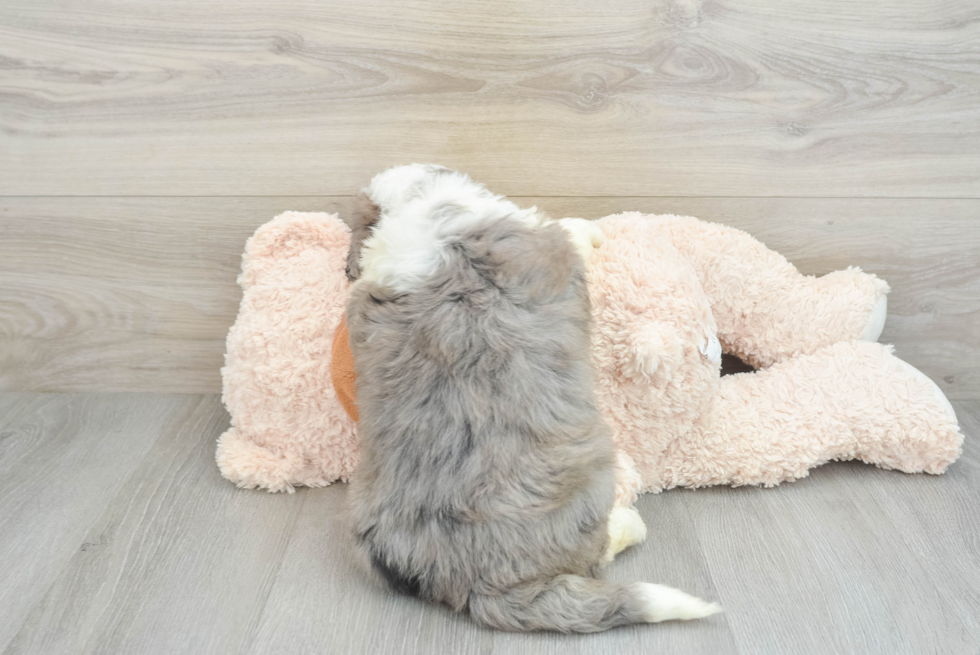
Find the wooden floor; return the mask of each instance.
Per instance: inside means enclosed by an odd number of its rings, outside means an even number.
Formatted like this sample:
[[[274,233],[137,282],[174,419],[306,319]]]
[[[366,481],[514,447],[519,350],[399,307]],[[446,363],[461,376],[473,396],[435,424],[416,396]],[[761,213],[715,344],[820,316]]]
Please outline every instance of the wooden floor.
[[[194,653],[735,653],[980,653],[980,4],[975,0],[481,0],[213,0],[0,0],[0,653]],[[728,612],[703,622],[625,629],[598,636],[512,635],[484,631],[445,611],[390,596],[356,571],[343,516],[343,486],[276,496],[236,490],[216,473],[213,443],[228,422],[218,398],[225,339],[241,298],[236,280],[245,238],[282,210],[346,211],[350,196],[385,166],[432,161],[468,172],[495,191],[558,216],[597,217],[624,210],[688,214],[746,229],[814,275],[856,264],[892,283],[883,339],[954,399],[967,435],[966,455],[944,477],[908,476],[849,463],[824,466],[806,480],[774,489],[675,491],[639,501],[652,537],[608,569],[609,578],[666,582],[723,603]]]
[[[278,495],[236,489],[220,478],[213,463],[214,441],[228,422],[218,398],[210,395],[3,393],[0,402],[0,654],[135,653],[455,654],[694,653],[728,654],[932,653],[976,655],[980,642],[980,401],[954,403],[968,436],[965,455],[943,476],[907,475],[849,462],[819,467],[808,479],[774,488],[678,490],[641,498],[638,506],[650,530],[648,541],[617,558],[605,575],[617,581],[646,580],[671,584],[723,603],[727,612],[704,621],[626,628],[599,635],[507,634],[476,628],[466,617],[394,595],[372,583],[356,566],[344,513],[345,485]]]

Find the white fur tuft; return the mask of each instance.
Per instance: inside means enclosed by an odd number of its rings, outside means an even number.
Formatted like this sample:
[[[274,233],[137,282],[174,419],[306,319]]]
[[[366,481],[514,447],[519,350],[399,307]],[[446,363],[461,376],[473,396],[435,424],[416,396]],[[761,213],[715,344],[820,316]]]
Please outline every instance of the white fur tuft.
[[[669,620],[690,620],[706,617],[722,611],[721,606],[715,603],[710,603],[670,587],[651,583],[634,583],[633,588],[645,606],[644,612],[647,622],[654,623]]]
[[[608,523],[609,543],[602,563],[610,563],[617,554],[629,547],[644,541],[647,535],[647,529],[637,510],[631,507],[622,507],[618,506],[613,508],[610,514]]]
[[[407,292],[417,288],[422,281],[434,274],[442,263],[446,244],[451,237],[481,222],[509,218],[521,221],[532,227],[541,226],[547,220],[534,208],[522,209],[500,196],[493,194],[464,174],[433,165],[412,164],[393,168],[378,174],[365,190],[382,213],[371,237],[364,241],[361,256],[361,279],[374,282],[399,292]]]
[[[565,218],[557,221],[560,226],[565,229],[577,251],[584,261],[587,269],[591,262],[593,251],[601,246],[605,241],[605,236],[600,227],[594,222],[579,218]]]
[[[393,167],[375,175],[365,190],[372,200],[383,212],[396,213],[409,198],[410,194],[425,178],[442,169],[439,165],[415,164]]]

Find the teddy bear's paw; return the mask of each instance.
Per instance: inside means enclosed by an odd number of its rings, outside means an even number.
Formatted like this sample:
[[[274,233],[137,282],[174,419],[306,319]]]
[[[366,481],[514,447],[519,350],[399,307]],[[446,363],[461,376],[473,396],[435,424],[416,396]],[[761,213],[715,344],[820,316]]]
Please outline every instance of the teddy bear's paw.
[[[885,323],[887,315],[887,295],[882,295],[878,300],[868,320],[868,322],[860,338],[861,341],[876,342],[882,333]]]
[[[937,406],[941,409],[954,424],[958,423],[955,411],[953,407],[946,396],[935,382],[924,373],[905,361],[898,358],[895,358],[904,370],[923,387],[928,390]]]
[[[646,527],[637,510],[631,507],[614,507],[610,514],[608,523],[609,543],[605,554],[602,560],[603,565],[611,562],[617,554],[629,547],[645,540],[647,532]]]

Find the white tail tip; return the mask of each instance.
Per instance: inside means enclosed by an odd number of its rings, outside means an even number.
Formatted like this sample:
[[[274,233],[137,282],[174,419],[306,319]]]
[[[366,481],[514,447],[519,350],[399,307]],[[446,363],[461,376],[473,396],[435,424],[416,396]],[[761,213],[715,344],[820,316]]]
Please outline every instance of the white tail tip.
[[[690,620],[706,617],[722,611],[721,606],[716,603],[710,603],[673,588],[653,583],[636,583],[636,588],[639,596],[644,605],[644,611],[647,622],[653,623],[669,620]]]

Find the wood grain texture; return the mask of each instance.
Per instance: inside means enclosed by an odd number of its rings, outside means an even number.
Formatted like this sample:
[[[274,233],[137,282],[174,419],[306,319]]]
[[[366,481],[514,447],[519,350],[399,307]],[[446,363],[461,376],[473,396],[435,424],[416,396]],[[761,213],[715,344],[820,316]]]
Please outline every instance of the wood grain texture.
[[[478,628],[464,616],[389,593],[360,568],[345,514],[346,485],[276,495],[238,490],[218,476],[212,457],[214,441],[228,423],[217,396],[0,393],[0,568],[0,652],[9,655],[65,653],[266,653],[393,654],[570,655],[654,652],[771,655],[845,653],[973,653],[980,652],[979,587],[980,401],[953,402],[967,437],[963,456],[944,476],[908,475],[854,463],[829,464],[815,470],[809,478],[774,488],[676,490],[641,498],[638,507],[651,533],[645,543],[622,554],[604,573],[614,581],[649,580],[675,585],[724,603],[725,613],[700,622],[631,627],[597,635],[508,634]]]
[[[7,646],[33,606],[41,599],[73,558],[103,544],[108,535],[89,534],[92,526],[163,433],[170,437],[174,429],[188,422],[198,401],[189,397],[123,396],[111,401],[96,395],[3,394],[0,398],[0,581],[0,652]]]
[[[497,653],[537,655],[584,655],[594,653],[633,653],[656,652],[685,653],[736,653],[735,643],[722,616],[697,625],[677,623],[629,628],[598,635],[510,634],[482,629],[442,608],[423,604],[409,598],[393,595],[360,567],[343,513],[347,487],[340,485],[324,490],[308,490],[301,515],[260,624],[246,652],[256,654],[278,651],[312,655],[328,644],[330,653],[399,653],[421,655],[432,653]],[[650,548],[627,553],[606,571],[609,579],[618,581],[655,580],[683,587],[706,597],[717,597],[684,508],[678,503],[668,503],[655,522],[665,532],[655,555]],[[343,602],[338,602],[338,595],[324,590],[342,590]],[[307,603],[295,603],[297,597],[308,599]]]
[[[303,499],[265,494],[245,494],[220,478],[214,462],[214,440],[227,426],[227,416],[216,397],[182,396],[159,399],[152,395],[113,394],[85,396],[125,415],[133,403],[179,403],[188,415],[154,419],[154,429],[164,432],[162,438],[137,440],[148,453],[132,475],[105,497],[96,520],[85,523],[84,543],[72,542],[74,554],[61,569],[58,578],[28,614],[5,653],[237,653],[251,625],[261,613],[269,587],[275,577]],[[56,531],[34,535],[61,542]],[[116,422],[104,420],[103,429],[114,430]]]
[[[219,392],[226,333],[237,314],[241,291],[235,282],[246,238],[261,224],[286,209],[346,212],[348,198],[5,198],[0,202],[0,388],[9,390]],[[556,216],[574,215],[594,218],[624,210],[686,214],[743,228],[795,262],[804,273],[820,274],[855,264],[891,282],[888,322],[881,340],[896,344],[899,355],[931,376],[951,398],[980,398],[980,200],[880,199],[612,198],[518,198],[521,204],[537,204]]]
[[[430,160],[467,171],[506,195],[654,195],[978,197],[980,193],[980,8],[974,0],[886,0],[870,3],[835,0],[801,3],[748,0],[624,0],[611,11],[606,0],[462,3],[446,0],[370,0],[355,3],[275,2],[168,2],[3,0],[0,11],[0,193],[30,195],[349,194],[375,171],[396,163]]]
[[[723,592],[722,603],[754,608],[751,612],[727,613],[741,652],[919,653],[940,651],[972,654],[980,648],[975,583],[980,575],[980,558],[971,542],[980,520],[973,500],[979,488],[974,470],[978,462],[976,402],[955,404],[968,437],[964,455],[943,478],[912,476],[853,463],[832,464],[814,470],[808,480],[781,486],[774,495],[763,489],[710,489],[684,493],[714,579]],[[920,517],[932,514],[961,516],[959,523],[945,524],[942,518],[923,523]],[[936,540],[955,546],[936,549],[932,545]]]

